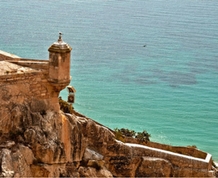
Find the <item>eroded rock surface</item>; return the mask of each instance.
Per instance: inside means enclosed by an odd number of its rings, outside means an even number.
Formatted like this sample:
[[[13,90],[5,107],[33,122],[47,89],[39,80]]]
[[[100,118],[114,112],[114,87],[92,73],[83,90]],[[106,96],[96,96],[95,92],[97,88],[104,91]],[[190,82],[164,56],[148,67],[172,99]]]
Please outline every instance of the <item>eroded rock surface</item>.
[[[186,167],[178,166],[177,162],[170,160],[175,160],[168,157],[158,158],[155,154],[149,152],[143,147],[137,147],[137,145],[126,144],[116,140],[113,132],[109,129],[101,125],[90,119],[77,114],[65,114],[60,112],[49,110],[45,102],[42,101],[34,103],[32,100],[31,103],[13,105],[13,112],[9,113],[7,123],[0,125],[1,134],[0,135],[1,142],[0,147],[0,176],[3,177],[115,177],[160,177],[183,176],[209,176],[208,172],[210,168],[202,171],[200,167],[197,173],[194,165],[187,165],[191,168],[187,173]]]

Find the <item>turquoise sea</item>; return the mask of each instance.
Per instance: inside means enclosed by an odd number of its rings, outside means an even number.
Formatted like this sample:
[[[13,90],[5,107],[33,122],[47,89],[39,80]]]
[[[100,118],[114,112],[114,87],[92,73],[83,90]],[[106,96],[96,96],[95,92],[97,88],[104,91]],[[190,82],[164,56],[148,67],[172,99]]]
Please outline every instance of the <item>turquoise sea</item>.
[[[9,0],[0,0],[0,49],[13,53],[25,58],[48,59],[48,47],[57,40],[59,31],[63,32],[63,39],[73,47],[71,70],[72,80],[71,84],[76,88],[76,102],[74,106],[77,111],[113,129],[123,127],[139,131],[146,130],[152,135],[150,140],[173,145],[196,145],[199,149],[212,153],[214,161],[218,161],[218,1],[214,0],[111,0],[67,0],[63,1],[53,0]],[[60,95],[65,99],[67,98],[67,91],[63,90]]]

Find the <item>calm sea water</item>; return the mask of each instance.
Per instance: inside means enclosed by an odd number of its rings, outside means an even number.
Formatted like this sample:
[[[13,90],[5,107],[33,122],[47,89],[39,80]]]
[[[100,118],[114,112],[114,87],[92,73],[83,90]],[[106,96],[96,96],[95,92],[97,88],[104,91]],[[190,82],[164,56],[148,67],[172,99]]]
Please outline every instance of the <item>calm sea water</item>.
[[[67,0],[63,1],[53,0],[28,0],[0,0],[0,49],[28,58],[47,59],[48,55],[47,49],[57,39],[59,30],[63,33],[63,39],[73,47],[71,75],[73,79],[71,83],[77,90],[75,108],[78,111],[113,129],[124,127],[138,131],[147,130],[151,135],[151,140],[173,145],[195,145],[199,148],[212,154],[214,160],[218,161],[218,50],[218,1],[212,0],[136,0],[89,0]],[[65,89],[61,94],[64,99],[68,97]]]

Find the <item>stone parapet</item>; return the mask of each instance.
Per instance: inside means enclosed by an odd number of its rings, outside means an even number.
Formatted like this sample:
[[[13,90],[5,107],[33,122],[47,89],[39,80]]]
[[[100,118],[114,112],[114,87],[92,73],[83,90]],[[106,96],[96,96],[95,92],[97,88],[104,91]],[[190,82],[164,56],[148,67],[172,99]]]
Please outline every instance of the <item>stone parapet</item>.
[[[208,171],[211,170],[212,166],[212,156],[208,153],[204,159],[203,159],[185,155],[180,154],[171,152],[169,151],[159,149],[141,145],[135,144],[126,143],[126,145],[131,147],[132,149],[131,156],[134,157],[148,156],[149,157],[160,158],[169,161],[172,165],[174,167],[173,176],[179,177],[190,176],[194,176],[198,175],[203,177],[208,176]],[[174,168],[178,167],[179,169],[177,170]]]
[[[4,51],[1,51],[0,49],[0,61],[10,61],[8,60],[19,61],[20,59],[20,57],[16,55],[8,53]]]
[[[199,158],[205,159],[205,158],[207,155],[207,153],[203,151],[198,149],[194,146],[175,146],[159,143],[150,141],[148,142],[139,143],[149,147],[156,148],[163,150],[164,150],[168,151],[185,155],[194,157]],[[139,142],[138,143],[137,139],[129,137],[125,137],[125,141],[123,142],[130,143],[134,143],[138,144]]]
[[[32,79],[36,76],[38,75],[41,76],[41,72],[34,71],[34,72],[18,73],[7,74],[7,73],[4,75],[0,75],[0,82],[8,82],[6,83],[20,80],[25,80]]]
[[[50,87],[47,81],[44,77],[44,75],[40,72],[30,72],[32,73],[16,74],[15,74],[0,76],[0,87],[5,89],[6,90],[11,93],[11,99],[13,100],[17,101],[15,99],[16,97],[13,99],[12,99],[14,94],[15,97],[18,93],[21,95],[22,92],[22,97],[27,99],[36,98],[40,99],[38,98],[44,99],[49,98],[51,94],[49,92],[48,87]],[[19,99],[18,97],[18,101],[19,103]]]
[[[22,66],[23,66],[39,70],[43,70],[48,73],[49,61],[47,60],[41,60],[29,59],[25,59],[23,58],[18,61],[13,61],[11,62]]]
[[[49,60],[42,60],[22,58],[18,56],[2,51],[0,51],[0,89],[1,87],[0,96],[1,101],[0,106],[2,108],[7,108],[11,103],[15,103],[20,104],[24,102],[34,100],[34,99],[46,101],[52,110],[59,111],[59,105],[58,100],[59,92],[70,83],[69,69],[70,70],[69,64],[67,62],[67,68],[61,68],[57,74],[54,75],[60,75],[61,80],[59,80],[59,77],[55,78],[51,78],[49,74],[49,64],[50,66]],[[65,78],[65,73],[68,69],[66,77]],[[58,69],[61,66],[57,66]],[[64,76],[62,73],[63,70]]]

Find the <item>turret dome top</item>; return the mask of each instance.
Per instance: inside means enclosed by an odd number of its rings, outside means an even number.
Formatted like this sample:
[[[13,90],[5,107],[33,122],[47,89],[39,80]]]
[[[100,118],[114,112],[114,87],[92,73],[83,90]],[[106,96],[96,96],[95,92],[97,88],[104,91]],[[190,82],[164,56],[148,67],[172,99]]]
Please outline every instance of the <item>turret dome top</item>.
[[[51,52],[57,52],[61,53],[70,52],[72,49],[69,45],[62,40],[62,33],[59,33],[59,37],[58,41],[53,43],[49,48],[48,51]]]

